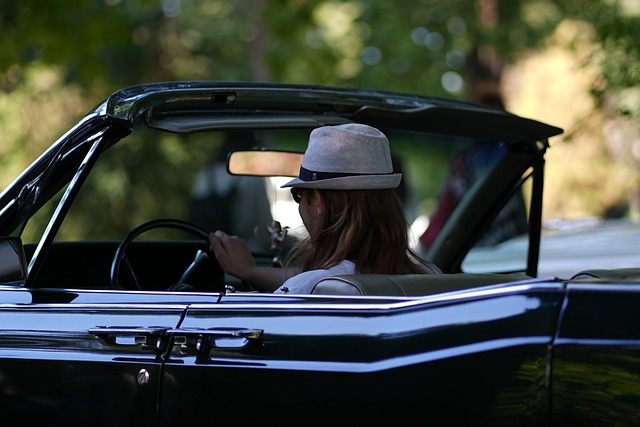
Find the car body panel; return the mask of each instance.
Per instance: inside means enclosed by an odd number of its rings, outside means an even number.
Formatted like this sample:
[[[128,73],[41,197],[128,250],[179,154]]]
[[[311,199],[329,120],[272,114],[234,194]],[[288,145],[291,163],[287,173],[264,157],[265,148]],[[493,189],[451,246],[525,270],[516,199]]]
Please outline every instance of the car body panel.
[[[157,425],[157,396],[161,387],[163,354],[154,341],[159,329],[176,327],[185,309],[183,305],[114,303],[74,303],[75,297],[73,292],[66,293],[70,301],[57,301],[63,293],[59,291],[12,290],[1,290],[2,298],[0,305],[0,370],[1,386],[0,407],[8,417],[20,416],[25,423],[32,425],[81,425],[92,419],[95,425]],[[132,332],[117,332],[114,325],[130,328]],[[137,343],[135,338],[147,340],[145,344]]]
[[[177,408],[198,407],[210,401],[220,402],[228,410],[217,417],[220,422],[257,422],[266,418],[292,425],[309,418],[310,402],[330,402],[331,411],[313,413],[311,424],[354,422],[390,422],[415,419],[422,415],[426,401],[431,417],[457,423],[484,420],[491,422],[510,422],[527,417],[535,424],[546,419],[546,361],[563,295],[561,283],[533,285],[513,285],[471,293],[443,294],[416,300],[407,299],[388,302],[355,298],[351,301],[324,303],[325,298],[278,297],[252,304],[248,295],[226,295],[219,306],[195,304],[189,308],[181,329],[200,331],[205,335],[214,330],[261,330],[260,338],[242,343],[226,343],[203,351],[188,345],[168,360],[164,373],[172,378],[190,378],[188,389],[165,382],[163,401],[172,402],[159,417],[169,425],[178,420],[192,422],[203,421],[203,415],[195,411],[179,412]],[[243,412],[245,395],[255,396],[251,402],[251,411]],[[465,402],[465,412],[454,411],[461,401]],[[377,410],[353,411],[359,407]],[[500,405],[486,404],[491,401],[501,401]],[[526,400],[530,405],[515,405]]]
[[[638,305],[640,301],[640,279],[633,282],[604,283],[599,279],[569,285],[561,325],[553,348],[553,379],[551,393],[553,397],[553,418],[557,425],[579,425],[590,424],[631,425],[640,423],[640,413],[637,409],[640,404],[640,390],[637,385],[640,374],[640,330],[637,326]]]

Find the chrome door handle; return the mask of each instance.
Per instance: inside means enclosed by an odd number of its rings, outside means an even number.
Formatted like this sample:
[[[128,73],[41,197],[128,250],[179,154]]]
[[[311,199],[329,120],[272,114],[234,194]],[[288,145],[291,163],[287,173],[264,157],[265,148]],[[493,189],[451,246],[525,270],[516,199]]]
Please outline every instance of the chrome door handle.
[[[161,349],[162,337],[166,335],[167,331],[171,329],[170,327],[156,326],[147,327],[135,326],[96,326],[88,330],[88,332],[99,337],[105,341],[119,345],[131,346],[140,345],[152,347],[157,349]]]
[[[260,329],[240,328],[211,328],[207,329],[193,328],[178,328],[168,330],[167,334],[174,337],[174,344],[189,348],[208,352],[211,348],[215,348],[231,350],[242,350],[250,344],[260,344],[264,331]]]

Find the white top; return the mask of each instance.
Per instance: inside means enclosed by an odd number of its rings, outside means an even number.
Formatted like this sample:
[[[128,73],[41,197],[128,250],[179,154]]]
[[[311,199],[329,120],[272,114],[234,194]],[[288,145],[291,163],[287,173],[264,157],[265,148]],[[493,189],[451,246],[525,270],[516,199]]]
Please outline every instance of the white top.
[[[324,278],[337,275],[354,274],[356,273],[356,267],[354,263],[348,260],[343,260],[338,264],[327,269],[310,270],[308,271],[302,272],[288,279],[278,288],[273,293],[292,294],[310,294],[313,288],[318,281]]]

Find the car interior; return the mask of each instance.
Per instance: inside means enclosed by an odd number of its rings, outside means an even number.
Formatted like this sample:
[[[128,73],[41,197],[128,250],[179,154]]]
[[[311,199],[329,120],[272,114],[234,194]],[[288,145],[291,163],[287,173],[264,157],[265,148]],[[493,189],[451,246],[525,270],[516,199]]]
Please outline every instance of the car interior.
[[[307,124],[273,126],[202,129],[198,121],[189,121],[189,128],[174,128],[168,123],[136,127],[132,135],[105,150],[73,197],[55,235],[29,281],[31,286],[42,288],[161,290],[192,290],[204,292],[252,291],[252,286],[224,273],[208,251],[206,235],[211,230],[189,221],[188,211],[198,173],[217,161],[216,154],[225,143],[225,135],[239,131],[255,134],[254,145],[249,148],[239,141],[226,150],[227,154],[243,148],[248,152],[299,156],[304,152],[311,127]],[[534,278],[530,260],[533,255],[528,249],[532,232],[529,226],[541,213],[531,209],[538,194],[535,186],[536,164],[542,153],[539,145],[513,144],[500,140],[481,140],[468,136],[450,136],[383,128],[391,142],[392,153],[403,176],[402,195],[414,249],[452,276],[452,281],[466,287]],[[291,245],[305,237],[306,233],[288,189],[280,189],[282,182],[297,173],[297,164],[290,157],[278,168],[284,172],[262,169],[227,175],[261,182],[265,189],[272,217],[279,231],[269,229],[273,224],[255,224],[246,239],[259,234],[270,239],[272,247],[253,251],[257,264],[279,266]],[[416,278],[361,277],[339,279],[318,285],[315,294],[373,295],[425,295]],[[22,234],[26,259],[30,262],[41,248],[40,240],[52,215],[61,209],[57,205],[69,195],[62,188],[28,222]],[[230,201],[218,209],[232,209]],[[87,142],[102,136],[88,135]],[[272,159],[265,163],[272,167],[276,162]],[[240,199],[251,199],[252,195],[242,195]],[[251,167],[261,163],[255,159]]]

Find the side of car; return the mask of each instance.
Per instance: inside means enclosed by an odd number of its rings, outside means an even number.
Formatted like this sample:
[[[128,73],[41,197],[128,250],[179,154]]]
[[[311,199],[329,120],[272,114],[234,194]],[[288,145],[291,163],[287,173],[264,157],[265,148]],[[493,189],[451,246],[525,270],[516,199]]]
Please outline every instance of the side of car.
[[[363,422],[437,419],[458,422],[531,420],[533,424],[543,423],[547,416],[547,359],[562,296],[561,284],[534,280],[480,288],[474,292],[443,293],[420,299],[374,297],[349,299],[326,296],[262,296],[255,294],[164,295],[147,292],[140,293],[81,291],[68,296],[73,302],[56,301],[63,294],[47,295],[47,290],[3,292],[2,332],[3,410],[37,422],[45,420],[80,420],[97,413],[104,414],[98,425],[168,425],[209,420],[232,423],[279,421],[286,424]]]
[[[633,319],[640,292],[636,277],[628,282],[566,282],[535,279],[433,294],[422,298],[388,297],[284,296],[237,293],[228,295],[109,291],[2,290],[1,294],[3,411],[37,422],[48,420],[78,421],[98,412],[104,414],[98,425],[172,425],[177,422],[210,420],[211,412],[201,410],[215,404],[224,409],[214,410],[218,422],[278,421],[286,424],[361,421],[412,421],[425,419],[456,423],[480,422],[546,425],[619,420],[624,423],[637,420],[637,388],[639,338]]]

